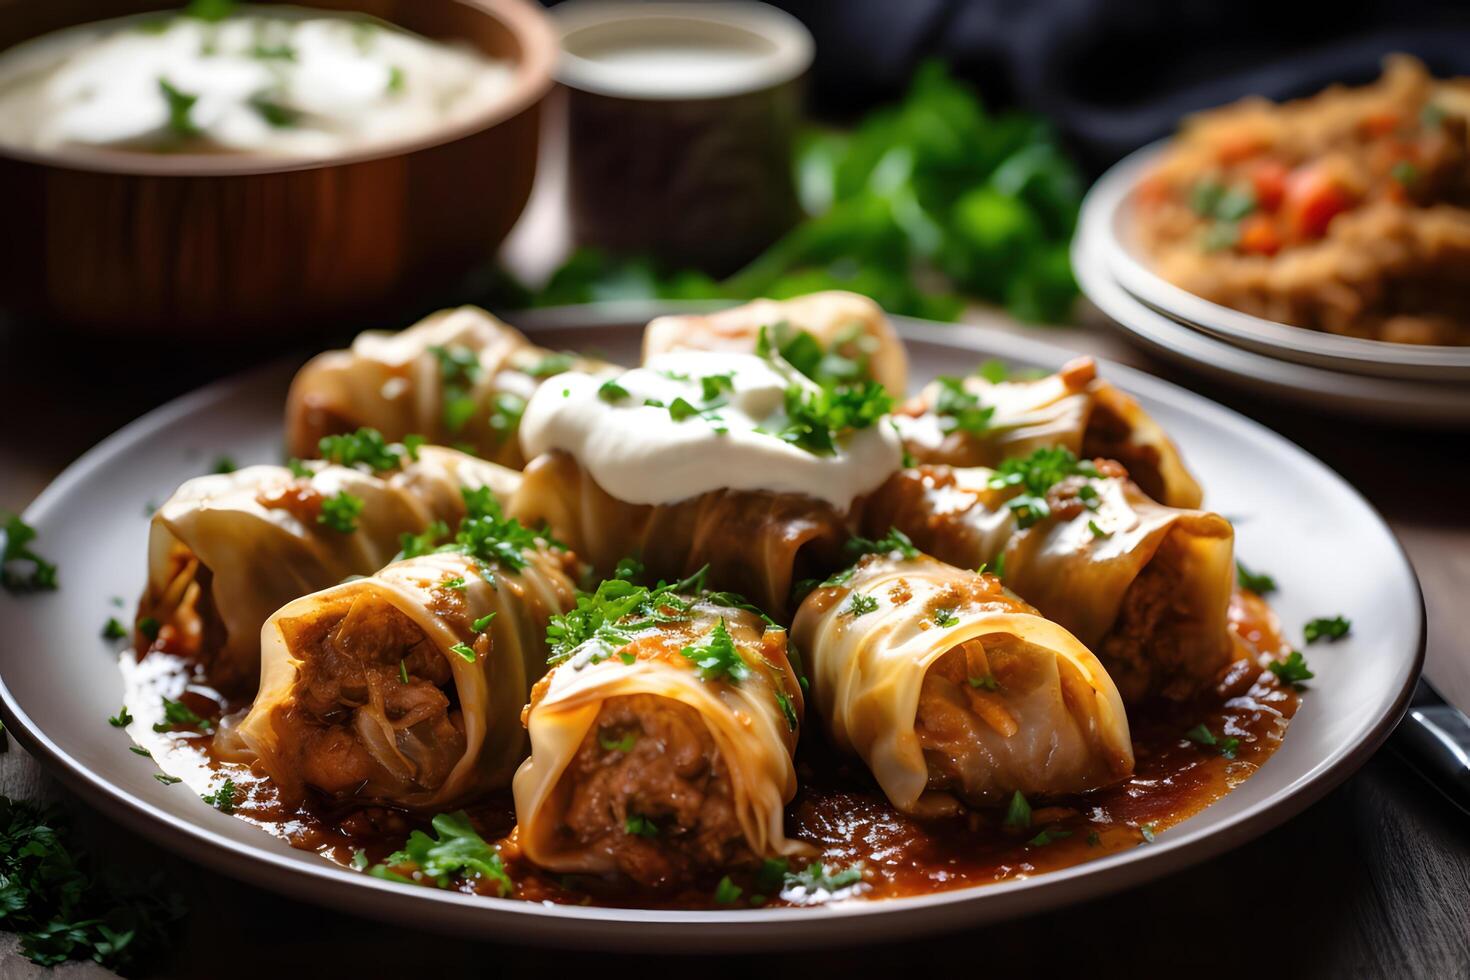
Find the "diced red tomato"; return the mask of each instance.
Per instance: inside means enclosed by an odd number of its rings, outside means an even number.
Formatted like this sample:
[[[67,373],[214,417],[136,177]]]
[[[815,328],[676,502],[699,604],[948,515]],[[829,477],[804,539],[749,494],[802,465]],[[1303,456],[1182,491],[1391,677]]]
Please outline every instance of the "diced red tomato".
[[[1319,167],[1308,165],[1296,169],[1287,177],[1283,207],[1288,233],[1295,239],[1313,239],[1322,237],[1334,216],[1351,208],[1354,202],[1353,197],[1335,176]]]
[[[1238,243],[1238,248],[1248,254],[1274,255],[1281,248],[1281,241],[1273,220],[1269,215],[1258,212],[1245,219],[1240,225]]]
[[[1266,211],[1274,211],[1279,208],[1284,196],[1286,183],[1289,171],[1285,165],[1275,160],[1262,160],[1253,166],[1250,175],[1258,207]]]

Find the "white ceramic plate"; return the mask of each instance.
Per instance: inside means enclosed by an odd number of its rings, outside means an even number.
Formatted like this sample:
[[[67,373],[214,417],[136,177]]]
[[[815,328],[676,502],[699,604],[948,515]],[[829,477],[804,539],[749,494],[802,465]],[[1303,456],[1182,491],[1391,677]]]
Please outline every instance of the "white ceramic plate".
[[[1124,330],[1157,352],[1232,385],[1326,411],[1421,426],[1470,427],[1470,384],[1372,377],[1295,363],[1229,344],[1151,308],[1121,286],[1109,269],[1107,257],[1118,248],[1102,223],[1084,218],[1072,246],[1072,267],[1084,294]]]
[[[1129,203],[1133,189],[1164,149],[1164,143],[1157,143],[1133,153],[1110,169],[1088,192],[1080,224],[1081,233],[1099,242],[1101,263],[1120,285],[1145,305],[1196,330],[1203,331],[1236,346],[1291,362],[1376,377],[1408,379],[1441,383],[1470,381],[1470,347],[1409,345],[1342,336],[1297,327],[1251,315],[1211,302],[1172,284],[1152,271],[1146,258],[1139,253],[1132,229],[1133,214]]]
[[[216,454],[227,453],[242,463],[280,459],[282,402],[289,370],[267,370],[214,385],[157,410],[110,437],[69,468],[25,513],[39,532],[37,547],[61,567],[59,592],[0,600],[0,708],[10,731],[93,805],[160,843],[228,874],[292,895],[394,922],[500,940],[622,949],[710,952],[876,941],[1013,917],[1111,892],[1189,865],[1250,839],[1301,810],[1351,773],[1378,747],[1402,714],[1422,661],[1424,627],[1420,589],[1403,552],[1378,515],[1353,489],[1315,459],[1268,430],[1182,389],[1120,366],[1104,365],[1104,374],[1135,393],[1181,445],[1215,508],[1237,520],[1239,552],[1248,564],[1274,573],[1281,587],[1277,607],[1292,634],[1311,616],[1345,613],[1355,624],[1349,640],[1310,652],[1316,677],[1283,745],[1258,773],[1219,803],[1134,850],[1035,878],[920,897],[809,908],[702,912],[630,911],[530,904],[393,884],[334,866],[207,806],[182,786],[163,786],[153,779],[154,764],[127,751],[127,736],[107,725],[123,694],[110,645],[98,637],[115,595],[132,602],[144,584],[145,501],[162,499],[176,484],[206,469]],[[961,327],[904,322],[918,381],[992,356],[1050,370],[1071,356],[1053,345]],[[549,315],[582,326],[536,333],[552,348],[598,348],[627,362],[635,358],[640,324],[656,311],[645,306],[634,317],[626,306],[605,325],[583,310]]]

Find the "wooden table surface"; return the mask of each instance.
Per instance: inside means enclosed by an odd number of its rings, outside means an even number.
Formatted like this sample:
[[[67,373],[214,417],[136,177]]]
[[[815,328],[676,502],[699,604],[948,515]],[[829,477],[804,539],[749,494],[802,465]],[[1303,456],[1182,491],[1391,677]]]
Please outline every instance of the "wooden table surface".
[[[276,975],[452,977],[602,967],[740,975],[777,970],[796,976],[894,974],[924,962],[1007,973],[1038,968],[1078,976],[1224,975],[1259,970],[1297,976],[1470,976],[1470,820],[1415,775],[1389,746],[1339,788],[1287,824],[1206,864],[1110,898],[1017,922],[907,944],[794,953],[782,963],[728,956],[691,963],[473,943],[370,922],[295,902],[195,867],[107,821],[61,787],[14,743],[0,759],[0,793],[17,798],[55,800],[75,814],[82,841],[103,860],[164,869],[192,909],[179,949],[162,975],[209,978]],[[1324,460],[1368,496],[1398,532],[1422,579],[1429,611],[1431,663],[1470,662],[1470,455],[1465,436],[1403,431],[1277,405],[1214,386],[1132,348],[1093,312],[1075,329],[1024,327],[990,314],[988,323],[1128,363],[1196,389],[1267,424]],[[271,354],[98,346],[0,323],[0,387],[6,412],[0,428],[0,509],[21,509],[70,461],[115,429],[157,404]],[[552,195],[541,190],[510,248],[511,260],[528,269],[559,248]],[[0,933],[0,979],[46,974],[14,954],[12,938]],[[108,975],[90,964],[67,966],[60,975]],[[109,560],[141,561],[141,556],[109,556]]]

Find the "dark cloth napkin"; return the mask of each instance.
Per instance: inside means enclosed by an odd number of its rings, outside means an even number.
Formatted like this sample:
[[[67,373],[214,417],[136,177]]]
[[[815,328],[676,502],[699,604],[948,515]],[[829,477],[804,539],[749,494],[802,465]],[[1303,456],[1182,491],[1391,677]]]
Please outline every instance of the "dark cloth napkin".
[[[809,94],[816,113],[840,119],[900,95],[917,62],[934,55],[949,62],[959,76],[977,85],[988,105],[1024,107],[1049,117],[1083,165],[1095,173],[1136,147],[1172,132],[1184,115],[1255,93],[1278,99],[1311,94],[1334,82],[1363,83],[1376,78],[1383,55],[1398,51],[1418,55],[1437,76],[1470,75],[1470,1],[1364,0],[1330,3],[1298,3],[1288,0],[819,0],[773,0],[807,24],[818,42]]]

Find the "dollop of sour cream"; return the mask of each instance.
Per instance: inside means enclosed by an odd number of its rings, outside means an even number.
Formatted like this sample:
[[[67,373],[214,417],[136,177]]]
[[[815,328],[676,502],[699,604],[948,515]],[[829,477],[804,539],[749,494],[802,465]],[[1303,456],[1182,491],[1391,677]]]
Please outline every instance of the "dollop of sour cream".
[[[660,355],[612,380],[572,371],[544,381],[526,406],[519,433],[527,458],[557,449],[571,453],[609,495],[634,504],[669,504],[721,489],[799,494],[822,500],[844,513],[855,499],[877,488],[901,466],[903,449],[887,416],[869,427],[840,434],[833,454],[816,454],[779,437],[787,422],[786,390],[793,385],[815,392],[817,385],[787,366],[750,354],[680,351]],[[679,398],[687,404],[671,410]]]
[[[511,86],[512,68],[468,47],[434,41],[367,17],[282,6],[241,5],[222,19],[208,19],[181,13],[120,18],[66,29],[28,41],[0,54],[0,144],[43,152],[73,145],[147,152],[203,152],[315,158],[422,135],[475,114]]]

